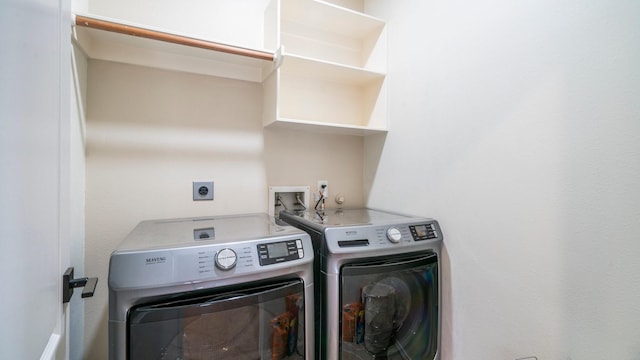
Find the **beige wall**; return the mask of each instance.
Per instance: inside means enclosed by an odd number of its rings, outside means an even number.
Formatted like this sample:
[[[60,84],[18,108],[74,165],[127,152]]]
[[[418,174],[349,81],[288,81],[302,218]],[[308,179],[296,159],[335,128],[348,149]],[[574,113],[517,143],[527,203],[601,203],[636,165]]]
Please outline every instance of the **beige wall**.
[[[109,255],[126,235],[139,221],[147,219],[198,216],[255,212],[267,212],[267,190],[269,185],[306,185],[315,190],[317,179],[329,180],[331,189],[346,194],[346,207],[363,205],[362,180],[363,141],[361,137],[324,135],[278,129],[262,129],[262,89],[260,84],[91,60],[88,68],[87,134],[86,155],[86,216],[85,273],[100,277],[95,297],[86,302],[85,329],[85,358],[104,359],[107,354],[107,287]],[[214,180],[215,201],[195,202],[191,199],[191,183],[195,180]]]

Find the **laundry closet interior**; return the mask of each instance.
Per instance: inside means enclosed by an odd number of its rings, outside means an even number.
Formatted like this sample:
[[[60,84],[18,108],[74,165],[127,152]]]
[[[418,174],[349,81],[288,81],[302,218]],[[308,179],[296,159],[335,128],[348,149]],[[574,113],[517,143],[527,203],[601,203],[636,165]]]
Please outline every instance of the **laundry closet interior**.
[[[195,217],[268,212],[270,186],[307,186],[315,192],[318,179],[329,180],[330,193],[326,200],[326,208],[361,207],[365,205],[364,176],[364,142],[366,136],[385,136],[388,126],[386,78],[386,22],[364,12],[364,2],[352,1],[334,3],[318,1],[229,1],[132,5],[126,2],[91,1],[84,7],[74,5],[74,52],[86,127],[86,219],[85,272],[101,277],[98,290],[106,291],[109,255],[140,220]],[[84,353],[101,356],[107,347],[107,311],[106,296],[85,303]],[[213,181],[213,201],[192,201],[191,186],[193,181]],[[174,43],[174,38],[204,40],[212,49]],[[171,42],[143,37],[148,33],[171,36]],[[334,201],[336,194],[342,195],[343,205]],[[142,28],[143,35],[131,33]]]
[[[637,357],[637,291],[638,218],[640,211],[637,96],[640,92],[638,24],[640,7],[626,0],[582,5],[572,1],[452,3],[413,1],[357,0],[214,0],[174,1],[72,0],[73,27],[72,88],[79,143],[76,189],[82,189],[83,243],[75,248],[85,263],[75,271],[100,278],[94,297],[83,302],[80,316],[72,319],[71,353],[94,359],[108,359],[108,276],[110,255],[140,221],[265,213],[272,210],[269,187],[309,187],[305,206],[313,209],[320,182],[328,182],[325,209],[376,208],[437,220],[444,236],[440,261],[441,359],[494,358],[591,358],[593,343],[603,344],[595,353],[622,359]],[[171,42],[94,28],[101,22],[129,31],[136,26],[154,36],[170,35]],[[193,182],[213,182],[211,201],[194,201]],[[186,40],[205,40],[201,47],[180,43]]]

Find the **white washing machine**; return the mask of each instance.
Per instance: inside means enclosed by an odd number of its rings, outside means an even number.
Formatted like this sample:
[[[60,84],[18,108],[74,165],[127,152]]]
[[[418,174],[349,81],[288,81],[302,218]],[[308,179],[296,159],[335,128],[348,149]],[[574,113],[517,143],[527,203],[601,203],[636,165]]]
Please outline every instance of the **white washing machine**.
[[[338,209],[323,211],[284,211],[280,213],[280,219],[309,233],[315,249],[315,262],[316,284],[315,301],[319,308],[315,320],[320,329],[316,341],[316,359],[430,359],[439,359],[440,327],[440,274],[439,263],[442,240],[442,232],[436,220],[370,209]]]
[[[313,299],[314,289],[312,244],[308,234],[293,227],[276,224],[273,218],[264,213],[214,217],[144,221],[138,224],[111,256],[109,267],[109,358],[115,359],[313,359],[314,344]]]

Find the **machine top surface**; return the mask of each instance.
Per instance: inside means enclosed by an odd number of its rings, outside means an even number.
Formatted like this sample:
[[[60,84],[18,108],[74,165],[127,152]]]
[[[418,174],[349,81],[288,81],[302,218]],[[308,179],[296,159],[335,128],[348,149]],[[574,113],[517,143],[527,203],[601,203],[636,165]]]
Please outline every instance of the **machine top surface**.
[[[202,283],[215,280],[217,286],[235,284],[237,278],[253,281],[278,274],[288,273],[296,269],[303,271],[311,271],[313,260],[313,250],[311,241],[307,233],[292,226],[276,224],[275,219],[267,214],[245,214],[214,217],[150,220],[140,222],[117,248],[111,254],[109,268],[109,287],[113,290],[123,291],[127,289],[156,288],[168,289],[177,284],[193,284],[194,289],[200,287]]]
[[[114,252],[124,252],[191,247],[229,243],[250,240],[266,239],[291,235],[296,236],[305,233],[291,226],[276,224],[275,219],[267,214],[251,214],[190,218],[152,220],[142,221],[132,230]]]
[[[391,225],[401,223],[408,223],[419,222],[427,220],[426,218],[416,217],[389,212],[365,208],[357,208],[355,209],[336,209],[321,211],[305,210],[307,211],[283,211],[285,222],[288,217],[293,217],[309,226],[322,230],[328,228],[372,225]]]

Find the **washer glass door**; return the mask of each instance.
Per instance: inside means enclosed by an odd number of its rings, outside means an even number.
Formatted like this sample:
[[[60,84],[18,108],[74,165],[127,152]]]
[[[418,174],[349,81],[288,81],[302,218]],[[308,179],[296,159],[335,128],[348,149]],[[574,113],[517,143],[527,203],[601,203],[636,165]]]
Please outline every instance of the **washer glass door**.
[[[128,318],[128,359],[302,359],[305,353],[304,314],[304,286],[301,280],[291,281],[253,287],[229,288],[221,290],[175,295],[169,299],[135,307],[130,312]]]
[[[438,339],[438,278],[437,255],[432,253],[409,257],[347,264],[341,269],[340,310],[340,359],[432,359],[436,356]]]

